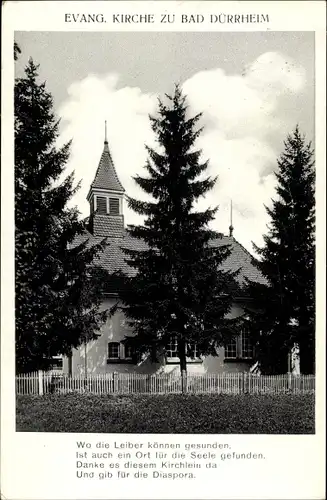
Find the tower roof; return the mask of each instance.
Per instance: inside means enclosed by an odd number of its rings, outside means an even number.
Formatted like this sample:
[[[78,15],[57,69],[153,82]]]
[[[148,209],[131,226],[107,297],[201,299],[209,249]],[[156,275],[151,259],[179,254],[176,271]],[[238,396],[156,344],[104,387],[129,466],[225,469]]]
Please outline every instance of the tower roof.
[[[104,142],[104,148],[100,160],[96,173],[95,177],[91,185],[91,189],[99,189],[119,192],[123,193],[125,191],[119,179],[111,156],[107,139]]]

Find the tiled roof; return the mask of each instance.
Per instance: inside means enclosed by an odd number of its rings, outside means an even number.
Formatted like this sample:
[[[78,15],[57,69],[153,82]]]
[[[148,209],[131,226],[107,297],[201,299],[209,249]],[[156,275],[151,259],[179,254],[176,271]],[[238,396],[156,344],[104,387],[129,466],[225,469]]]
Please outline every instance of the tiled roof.
[[[227,236],[223,236],[211,241],[212,245],[217,246],[230,245],[231,253],[224,262],[222,266],[223,270],[240,271],[236,279],[241,286],[244,284],[246,278],[259,283],[266,284],[266,280],[259,270],[255,265],[254,260],[250,253],[233,237]],[[121,271],[130,276],[135,275],[136,271],[127,264],[125,260],[126,257],[122,249],[125,248],[139,250],[143,250],[148,247],[144,241],[131,237],[125,230],[123,238],[112,238],[108,239],[109,246],[97,257],[96,263],[110,273]],[[88,238],[90,246],[103,240],[103,237],[95,237],[85,230],[85,234],[79,236],[76,240],[76,245]]]
[[[94,188],[124,192],[124,189],[119,179],[116,171],[114,165],[109,149],[108,142],[105,140],[103,152],[101,156],[99,164],[93,183],[91,184],[91,188]]]
[[[223,237],[211,241],[211,244],[216,246],[225,245],[231,245],[230,249],[231,253],[222,264],[222,269],[225,270],[236,271],[240,269],[237,279],[240,285],[244,283],[246,278],[258,283],[267,284],[267,281],[255,264],[255,258],[232,236],[221,236]]]
[[[124,222],[123,215],[116,215],[112,216],[108,214],[104,215],[96,213],[93,219],[93,233],[105,237],[115,238],[119,238],[123,237],[124,233]]]

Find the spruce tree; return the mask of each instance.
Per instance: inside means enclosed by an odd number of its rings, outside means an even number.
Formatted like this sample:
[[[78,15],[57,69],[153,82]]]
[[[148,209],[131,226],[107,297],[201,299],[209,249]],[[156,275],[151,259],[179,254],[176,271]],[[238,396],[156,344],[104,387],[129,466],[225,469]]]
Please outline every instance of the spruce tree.
[[[159,145],[157,151],[147,146],[148,160],[145,167],[148,175],[144,177],[137,176],[134,181],[151,197],[151,201],[141,201],[133,198],[129,198],[129,205],[136,213],[146,216],[143,225],[129,227],[129,235],[145,241],[147,248],[143,250],[125,250],[128,262],[136,271],[136,275],[126,280],[121,295],[124,311],[136,335],[134,339],[137,350],[150,352],[154,360],[172,338],[176,338],[181,372],[186,372],[186,356],[194,357],[194,344],[201,354],[217,354],[217,348],[237,333],[237,320],[225,318],[231,308],[234,273],[221,271],[220,266],[230,253],[229,246],[213,246],[210,241],[220,236],[208,227],[209,222],[214,218],[217,208],[200,211],[195,210],[195,202],[212,188],[217,180],[204,175],[208,164],[200,162],[201,151],[195,149],[193,145],[201,132],[196,126],[201,114],[188,118],[185,98],[177,85],[174,95],[168,97],[168,105],[159,100],[158,117],[149,117]]]
[[[266,207],[270,220],[269,232],[264,236],[264,247],[254,247],[260,258],[258,265],[269,283],[268,287],[260,286],[253,283],[249,284],[249,294],[253,296],[259,308],[256,314],[252,314],[253,323],[252,327],[262,334],[258,336],[259,342],[259,354],[264,370],[270,372],[282,372],[287,370],[287,356],[293,346],[298,345],[300,352],[300,369],[302,373],[313,373],[315,364],[315,195],[315,177],[312,144],[306,143],[297,126],[295,131],[286,138],[284,151],[277,162],[278,168],[276,173],[277,183],[277,196],[270,209]]]
[[[58,149],[56,145],[59,123],[53,114],[53,101],[44,84],[38,82],[38,68],[31,59],[25,69],[24,77],[16,79],[14,92],[15,128],[15,275],[16,305],[16,368],[19,373],[48,368],[52,355],[70,355],[71,349],[93,338],[107,315],[99,310],[101,300],[99,282],[101,271],[91,265],[95,256],[103,249],[105,242],[92,247],[81,237],[78,244],[77,238],[83,233],[83,226],[76,208],[67,208],[67,203],[76,191],[73,174],[61,180],[69,155],[69,143]]]

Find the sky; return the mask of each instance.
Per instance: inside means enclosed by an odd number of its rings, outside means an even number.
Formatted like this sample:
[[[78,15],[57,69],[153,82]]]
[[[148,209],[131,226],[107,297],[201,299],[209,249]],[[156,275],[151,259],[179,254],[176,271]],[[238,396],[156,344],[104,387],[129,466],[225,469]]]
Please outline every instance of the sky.
[[[209,160],[208,174],[218,179],[214,188],[198,202],[196,209],[219,206],[212,228],[227,235],[231,213],[230,206],[233,201],[234,237],[252,253],[252,241],[261,246],[269,221],[264,206],[270,206],[275,194],[277,159],[283,150],[283,142],[298,124],[308,141],[314,141],[314,34],[310,32],[273,32],[205,33],[179,32],[129,33],[17,32],[14,37],[23,50],[16,64],[16,76],[21,76],[30,56],[39,65],[40,81],[46,81],[47,89],[53,96],[55,113],[61,119],[58,146],[72,139],[71,155],[67,168],[67,174],[74,170],[76,181],[81,181],[81,187],[72,201],[84,216],[89,215],[89,207],[86,197],[97,168],[103,147],[105,119],[107,123],[109,145],[118,175],[129,196],[146,199],[146,195],[136,186],[133,176],[145,174],[144,166],[147,158],[145,146],[157,147],[155,138],[150,126],[149,115],[156,115],[158,97],[164,99],[164,94],[172,92],[175,83],[179,83],[186,95],[190,114],[203,113],[199,125],[204,127],[196,145],[202,152],[202,160]],[[127,208],[125,203],[124,211],[126,224],[141,223],[142,219]]]

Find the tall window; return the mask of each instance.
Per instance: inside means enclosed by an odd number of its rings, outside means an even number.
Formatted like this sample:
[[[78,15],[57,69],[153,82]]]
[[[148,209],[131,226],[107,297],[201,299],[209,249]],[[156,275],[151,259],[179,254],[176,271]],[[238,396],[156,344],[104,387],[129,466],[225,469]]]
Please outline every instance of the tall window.
[[[112,215],[119,215],[120,212],[119,207],[119,198],[109,198],[109,213]]]
[[[97,207],[97,212],[100,214],[107,214],[107,199],[106,197],[98,196],[96,197]]]
[[[120,343],[118,342],[110,342],[108,345],[108,358],[111,359],[120,359]]]
[[[242,330],[241,339],[241,357],[246,359],[250,359],[253,358],[253,351],[254,351],[252,342],[251,340],[249,331],[246,328],[243,332]]]
[[[238,359],[236,358],[245,359],[252,359],[254,355],[254,347],[251,338],[250,332],[245,328],[238,337],[232,340],[225,345],[225,359]]]
[[[228,359],[233,359],[237,358],[237,339],[235,338],[233,339],[231,339],[225,346],[225,358]]]

